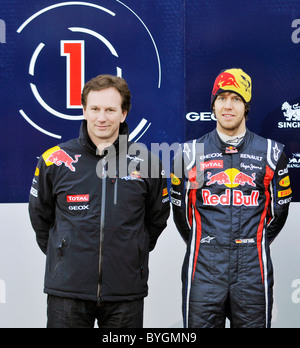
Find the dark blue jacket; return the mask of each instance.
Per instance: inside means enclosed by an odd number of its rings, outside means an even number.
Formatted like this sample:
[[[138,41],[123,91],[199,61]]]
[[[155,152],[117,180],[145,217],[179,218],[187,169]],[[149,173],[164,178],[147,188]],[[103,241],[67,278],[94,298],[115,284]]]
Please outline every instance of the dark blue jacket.
[[[147,295],[148,265],[149,251],[153,249],[159,236],[166,226],[170,208],[169,206],[166,179],[161,176],[162,168],[158,168],[159,178],[150,179],[151,157],[148,149],[139,155],[128,153],[130,142],[123,142],[119,147],[119,140],[101,156],[96,153],[96,148],[89,138],[85,121],[83,121],[79,138],[71,140],[47,151],[40,157],[35,174],[30,194],[29,207],[30,218],[41,250],[47,255],[44,292],[57,296],[96,301],[115,301],[139,299]],[[121,125],[120,135],[128,136],[128,128],[126,124]],[[126,173],[120,167],[120,163],[125,163]]]

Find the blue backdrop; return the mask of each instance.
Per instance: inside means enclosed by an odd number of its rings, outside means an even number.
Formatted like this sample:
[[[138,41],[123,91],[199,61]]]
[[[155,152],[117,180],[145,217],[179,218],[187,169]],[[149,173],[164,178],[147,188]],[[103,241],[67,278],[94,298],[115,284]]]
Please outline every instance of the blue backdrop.
[[[298,42],[300,22],[295,21],[300,15],[300,1],[281,1],[277,0],[242,2],[209,0],[159,0],[155,1],[143,0],[99,0],[67,2],[58,2],[50,0],[28,1],[14,0],[2,2],[0,9],[1,26],[0,55],[0,94],[1,136],[0,151],[1,166],[0,175],[0,203],[27,202],[33,174],[38,157],[47,149],[71,138],[77,137],[81,121],[82,111],[76,103],[69,106],[68,85],[73,73],[79,69],[83,82],[102,73],[118,74],[127,80],[133,96],[133,106],[127,120],[130,127],[132,140],[144,142],[148,147],[153,142],[171,144],[200,136],[216,127],[210,113],[210,95],[215,77],[223,68],[242,67],[253,79],[253,100],[248,126],[253,131],[265,137],[270,137],[286,144],[294,196],[293,201],[300,201],[300,186],[297,180],[300,168],[300,143],[298,138],[300,125],[300,46]],[[68,41],[74,47],[80,47],[79,53],[65,53]]]

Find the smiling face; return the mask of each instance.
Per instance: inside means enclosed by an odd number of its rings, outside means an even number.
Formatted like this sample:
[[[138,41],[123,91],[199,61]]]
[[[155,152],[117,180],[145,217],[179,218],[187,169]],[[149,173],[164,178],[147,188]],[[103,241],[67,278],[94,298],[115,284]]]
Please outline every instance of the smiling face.
[[[83,109],[84,113],[84,117],[87,122],[87,128],[90,138],[97,147],[102,144],[113,144],[119,135],[120,124],[124,122],[128,112],[122,110],[122,97],[116,88],[112,87],[96,91],[90,91],[87,97],[86,107]]]
[[[229,92],[225,92],[218,95],[214,103],[213,109],[217,120],[217,130],[222,133],[231,136],[239,135],[245,132],[246,126],[246,119],[245,114],[246,110],[244,101],[242,99],[238,94]]]

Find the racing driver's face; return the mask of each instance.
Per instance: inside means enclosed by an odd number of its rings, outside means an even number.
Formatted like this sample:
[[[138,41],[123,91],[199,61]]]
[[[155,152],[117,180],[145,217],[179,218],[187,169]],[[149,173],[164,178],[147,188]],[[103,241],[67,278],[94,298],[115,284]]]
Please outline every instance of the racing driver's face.
[[[226,135],[231,136],[239,135],[245,132],[246,126],[245,108],[245,104],[241,97],[237,93],[225,92],[218,95],[214,103],[214,112],[217,119],[217,130]]]
[[[87,98],[87,104],[84,110],[84,117],[87,122],[87,128],[90,138],[97,147],[102,144],[107,144],[105,145],[113,144],[119,135],[120,124],[124,122],[128,113],[122,110],[122,98],[117,89],[111,87],[98,91],[90,91]]]

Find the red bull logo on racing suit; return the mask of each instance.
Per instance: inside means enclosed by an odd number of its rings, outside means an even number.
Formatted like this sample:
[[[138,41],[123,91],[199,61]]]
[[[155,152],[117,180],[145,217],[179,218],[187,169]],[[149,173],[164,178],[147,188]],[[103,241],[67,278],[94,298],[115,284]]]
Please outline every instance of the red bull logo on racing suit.
[[[214,175],[211,174],[211,172],[207,172],[207,179],[209,180],[206,184],[207,186],[211,186],[211,185],[216,183],[219,185],[224,185],[231,188],[233,187],[249,185],[249,186],[256,187],[255,181],[256,177],[256,174],[254,173],[250,176],[234,168],[231,168],[224,171],[222,171]]]
[[[207,189],[202,189],[202,196],[204,205],[230,205],[231,201],[231,194],[233,194],[232,204],[238,206],[244,205],[245,206],[258,206],[259,191],[255,190],[249,195],[245,195],[242,191],[238,190],[233,190],[232,192],[228,189],[226,190],[224,195],[218,196],[220,195],[213,194]],[[220,185],[224,185],[230,188],[235,188],[235,187],[248,185],[249,186],[256,187],[255,180],[257,175],[254,173],[250,176],[234,168],[231,168],[224,171],[222,171],[213,175],[211,172],[207,172],[207,180],[206,186],[210,186],[215,184]]]
[[[233,184],[238,184],[244,186],[247,184],[251,186],[256,187],[256,184],[254,182],[256,175],[257,174],[253,173],[252,176],[250,176],[241,172],[238,174],[237,174],[234,180]]]
[[[216,183],[220,185],[229,184],[231,184],[230,178],[226,172],[221,172],[214,175],[211,174],[211,172],[208,172],[207,174],[207,178],[211,181],[207,182],[207,186],[209,186]]]

